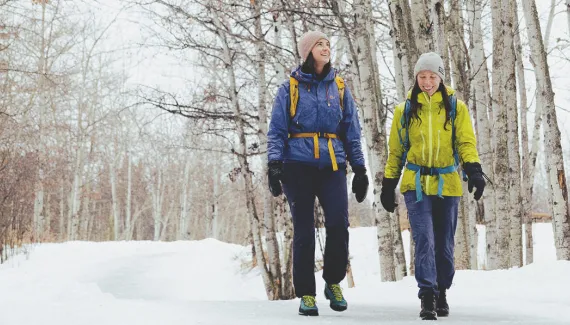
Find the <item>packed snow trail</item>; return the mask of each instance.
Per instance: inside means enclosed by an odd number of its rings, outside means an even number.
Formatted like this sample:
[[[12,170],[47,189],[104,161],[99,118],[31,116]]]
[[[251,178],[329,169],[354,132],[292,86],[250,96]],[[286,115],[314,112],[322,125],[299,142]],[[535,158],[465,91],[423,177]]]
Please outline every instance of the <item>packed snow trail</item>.
[[[339,313],[331,310],[322,293],[323,285],[320,271],[317,275],[319,317],[297,316],[298,300],[284,301],[267,301],[260,275],[244,266],[249,259],[247,247],[222,243],[213,239],[169,243],[153,242],[121,242],[99,243],[72,242],[60,244],[42,244],[28,249],[28,253],[15,257],[0,267],[0,304],[2,308],[1,325],[37,325],[166,324],[171,325],[216,324],[249,325],[320,324],[418,324],[419,303],[415,281],[412,276],[394,283],[381,283],[375,247],[375,228],[352,229],[351,255],[356,287],[349,289],[342,283],[349,308],[346,312]],[[570,262],[553,260],[549,257],[527,267],[505,271],[458,271],[454,285],[448,293],[452,316],[437,320],[447,324],[570,324]],[[537,249],[534,254],[550,255]],[[535,238],[539,243],[541,237],[537,234]]]

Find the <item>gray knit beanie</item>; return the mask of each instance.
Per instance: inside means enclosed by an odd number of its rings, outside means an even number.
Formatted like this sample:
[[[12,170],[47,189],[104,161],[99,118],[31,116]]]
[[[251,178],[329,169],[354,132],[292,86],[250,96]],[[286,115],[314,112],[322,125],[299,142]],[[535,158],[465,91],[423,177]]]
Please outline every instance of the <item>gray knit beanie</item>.
[[[445,78],[445,70],[443,61],[441,57],[437,53],[433,52],[428,52],[421,55],[416,64],[414,68],[414,78],[416,78],[419,72],[424,70],[428,70],[433,72],[437,74],[443,81]]]
[[[329,40],[328,36],[322,32],[316,31],[308,31],[302,35],[298,43],[298,50],[302,60],[305,61],[311,51],[315,45],[320,39],[324,39]]]

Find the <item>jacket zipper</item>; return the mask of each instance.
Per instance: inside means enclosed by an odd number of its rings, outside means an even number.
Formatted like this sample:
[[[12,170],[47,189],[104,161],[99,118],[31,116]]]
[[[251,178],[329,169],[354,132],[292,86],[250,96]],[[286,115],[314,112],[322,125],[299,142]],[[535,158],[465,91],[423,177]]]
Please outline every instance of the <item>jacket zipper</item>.
[[[427,96],[424,91],[424,96],[426,96],[428,100],[429,105],[428,114],[428,142],[429,146],[428,159],[428,166],[431,168],[433,165],[433,148],[432,119],[432,115],[431,96]],[[430,181],[431,177],[427,176],[429,177],[426,177],[426,186],[425,190],[426,194],[428,194],[428,190],[430,187]]]

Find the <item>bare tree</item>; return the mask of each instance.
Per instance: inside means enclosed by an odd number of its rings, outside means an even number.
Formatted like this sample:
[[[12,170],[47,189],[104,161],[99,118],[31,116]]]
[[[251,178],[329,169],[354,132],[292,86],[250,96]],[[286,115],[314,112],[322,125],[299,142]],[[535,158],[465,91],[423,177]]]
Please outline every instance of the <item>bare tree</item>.
[[[545,129],[545,146],[550,163],[546,164],[552,204],[551,208],[557,258],[566,260],[570,259],[570,218],[568,208],[568,197],[560,134],[554,101],[554,95],[547,60],[547,55],[542,37],[535,1],[531,0],[522,1],[531,50],[531,61],[535,68],[535,75],[538,89],[546,118]]]

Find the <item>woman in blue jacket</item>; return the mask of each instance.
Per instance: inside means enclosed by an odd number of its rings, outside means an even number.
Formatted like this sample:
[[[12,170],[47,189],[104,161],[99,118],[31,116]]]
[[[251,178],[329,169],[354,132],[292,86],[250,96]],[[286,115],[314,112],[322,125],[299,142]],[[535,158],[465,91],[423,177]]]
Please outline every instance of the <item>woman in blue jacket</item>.
[[[348,308],[339,283],[345,278],[348,259],[349,228],[346,170],[348,160],[355,174],[351,188],[359,203],[365,199],[369,183],[366,175],[365,162],[361,148],[361,134],[356,105],[349,91],[330,64],[330,41],[324,33],[314,31],[303,34],[297,46],[304,63],[292,72],[291,79],[281,85],[275,99],[268,134],[268,178],[271,194],[278,196],[284,191],[289,203],[294,225],[293,278],[296,296],[301,298],[299,311],[301,315],[319,315],[315,300],[316,293],[314,272],[315,236],[314,212],[315,196],[319,199],[325,218],[326,238],[323,277],[326,283],[324,293],[334,311],[343,311]]]

